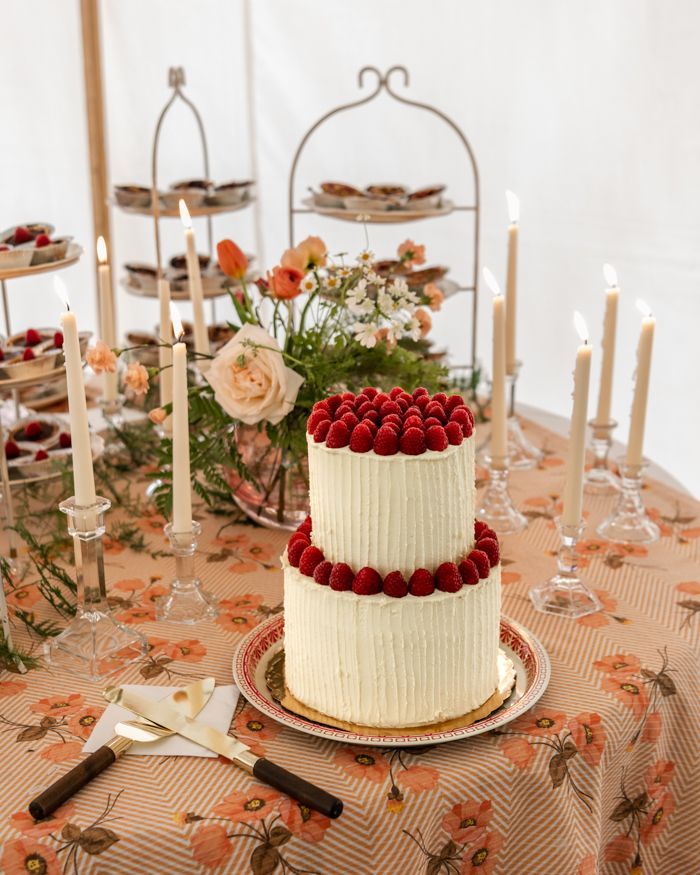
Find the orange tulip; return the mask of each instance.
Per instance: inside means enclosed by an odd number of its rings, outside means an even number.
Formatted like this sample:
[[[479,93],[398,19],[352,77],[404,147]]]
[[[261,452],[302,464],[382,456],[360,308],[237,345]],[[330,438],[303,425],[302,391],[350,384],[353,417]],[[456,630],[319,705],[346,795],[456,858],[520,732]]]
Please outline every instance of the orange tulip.
[[[286,249],[281,258],[281,267],[302,271],[306,271],[307,263],[305,255],[298,248]]]
[[[277,266],[273,269],[272,274],[268,273],[267,278],[271,294],[278,299],[288,300],[293,298],[300,294],[300,285],[304,275],[301,271],[291,267]]]
[[[232,279],[240,280],[245,277],[248,266],[248,261],[245,255],[232,240],[226,239],[221,241],[217,245],[217,254],[220,267],[224,274]]]

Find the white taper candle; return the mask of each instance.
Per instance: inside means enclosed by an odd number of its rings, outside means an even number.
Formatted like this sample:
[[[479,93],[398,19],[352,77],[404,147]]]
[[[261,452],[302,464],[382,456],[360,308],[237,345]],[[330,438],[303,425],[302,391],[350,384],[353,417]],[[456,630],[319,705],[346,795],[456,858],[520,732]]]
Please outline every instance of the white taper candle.
[[[643,448],[653,343],[656,321],[648,307],[644,302],[638,299],[637,306],[640,311],[645,314],[641,326],[637,350],[636,375],[626,459],[627,465],[632,466],[640,465],[643,457]]]
[[[579,526],[582,516],[583,481],[586,429],[588,414],[588,403],[592,349],[587,340],[587,329],[581,313],[576,312],[574,318],[578,332],[584,343],[578,347],[574,375],[573,402],[570,424],[569,444],[565,486],[563,500],[562,523],[566,526]]]
[[[199,260],[196,248],[196,241],[188,209],[184,200],[179,200],[181,218],[184,228],[186,248],[186,260],[188,273],[190,296],[193,312],[194,334],[194,348],[197,353],[209,355],[210,349],[207,328],[204,315],[203,294]]]
[[[98,263],[98,278],[100,301],[100,332],[102,341],[112,349],[116,347],[116,332],[114,306],[110,269],[106,244],[104,238],[100,236],[97,241],[96,247]],[[112,373],[106,371],[103,375],[103,401],[114,402],[118,393],[118,372]]]
[[[187,369],[187,347],[180,339],[183,334],[182,325],[176,310],[172,307],[173,332],[178,341],[174,344],[172,352],[173,392],[172,478],[173,490],[173,510],[172,525],[175,534],[191,533],[192,528],[191,480],[190,471]]]

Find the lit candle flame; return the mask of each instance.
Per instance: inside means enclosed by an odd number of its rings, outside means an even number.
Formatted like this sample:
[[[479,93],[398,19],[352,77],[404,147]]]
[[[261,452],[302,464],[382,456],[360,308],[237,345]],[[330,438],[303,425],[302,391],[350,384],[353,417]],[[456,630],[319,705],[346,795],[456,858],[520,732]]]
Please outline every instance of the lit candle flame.
[[[54,276],[54,291],[66,310],[70,310],[70,304],[66,285],[62,278],[58,276]]]
[[[483,276],[487,286],[491,291],[495,295],[500,295],[501,291],[498,283],[494,275],[489,268],[484,267],[483,272]]]
[[[520,201],[517,195],[512,190],[506,190],[505,194],[506,196],[507,206],[510,222],[514,224],[519,222],[520,208]]]
[[[637,308],[641,314],[647,318],[651,317],[652,313],[651,309],[646,302],[639,298],[635,302]]]
[[[578,311],[574,311],[574,324],[577,332],[581,340],[586,344],[588,343],[588,329],[583,315]]]
[[[192,225],[190,214],[184,199],[181,198],[179,201],[179,207],[180,215],[183,226],[187,229],[191,229]]]
[[[608,263],[603,264],[603,272],[606,283],[609,288],[616,288],[618,285],[618,280],[617,273],[614,267]]]
[[[176,341],[179,342],[184,335],[184,330],[179,313],[172,301],[170,303],[170,316],[174,334]]]
[[[108,259],[107,246],[104,237],[100,235],[97,240],[96,245],[97,258],[100,264],[106,264]]]

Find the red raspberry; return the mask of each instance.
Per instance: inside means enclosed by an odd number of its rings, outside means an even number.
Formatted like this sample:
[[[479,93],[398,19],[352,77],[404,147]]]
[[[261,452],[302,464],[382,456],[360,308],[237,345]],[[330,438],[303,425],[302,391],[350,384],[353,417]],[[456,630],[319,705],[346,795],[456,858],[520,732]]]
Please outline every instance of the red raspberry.
[[[438,568],[435,575],[438,589],[442,591],[454,593],[461,589],[463,582],[456,564],[447,562],[441,564]]]
[[[325,402],[327,404],[328,408],[331,413],[335,412],[342,402],[342,398],[340,394],[335,394],[327,398]]]
[[[450,421],[458,422],[461,426],[464,437],[469,437],[473,431],[473,417],[470,411],[465,407],[459,407],[454,409],[450,415]]]
[[[417,388],[413,391],[412,396],[414,400],[421,396],[429,396],[428,390],[421,386]]]
[[[44,449],[39,449],[36,453],[34,457],[35,461],[42,461],[48,459],[49,457],[48,453]]]
[[[40,438],[42,431],[42,427],[40,421],[31,421],[22,429],[27,440],[37,440]]]
[[[372,402],[376,410],[380,410],[383,404],[391,400],[388,395],[384,392],[379,392],[374,398]]]
[[[298,567],[302,555],[306,548],[310,546],[310,543],[307,538],[306,540],[299,539],[288,545],[287,552],[288,560],[291,566]]]
[[[374,387],[366,387],[362,390],[362,394],[366,396],[371,400],[375,398],[378,393],[378,389]]]
[[[496,566],[500,560],[500,551],[498,541],[492,538],[482,538],[477,541],[476,549],[486,554],[492,567]]]
[[[307,432],[310,434],[314,434],[316,427],[322,422],[327,420],[330,421],[330,415],[327,410],[320,409],[311,413],[307,421]]]
[[[0,362],[4,360],[5,356],[5,354],[1,347],[0,349]]]
[[[426,430],[432,427],[438,426],[442,427],[443,423],[439,419],[434,416],[428,416],[423,423],[424,427]]]
[[[369,411],[363,414],[363,420],[371,420],[374,424],[378,424],[380,420],[380,416],[378,411],[374,408]]]
[[[59,446],[62,448],[70,448],[72,445],[72,439],[70,433],[61,432],[59,435]]]
[[[476,585],[479,581],[479,572],[474,562],[468,558],[459,563],[459,572],[465,585]]]
[[[453,409],[457,407],[466,406],[462,396],[455,394],[449,396],[444,404],[444,408],[447,413],[451,413]]]
[[[383,417],[382,421],[382,425],[386,425],[392,423],[396,425],[401,429],[403,426],[403,422],[399,414],[395,413],[390,413]]]
[[[63,334],[60,330],[54,333],[53,346],[56,348],[62,348],[64,340]]]
[[[347,413],[354,413],[354,407],[351,405],[346,403],[342,403],[334,412],[333,420],[339,420]]]
[[[431,426],[426,433],[426,447],[430,450],[442,452],[449,446],[448,438],[444,429],[440,426]]]
[[[341,398],[344,403],[349,403],[354,407],[356,400],[355,394],[349,391],[345,391],[347,392],[342,393]]]
[[[309,534],[296,531],[290,538],[287,544],[287,550],[294,543],[298,541],[303,541],[305,548],[310,543],[310,539]]]
[[[402,453],[413,456],[422,454],[426,451],[425,435],[422,429],[416,428],[409,428],[403,434],[400,439],[400,449]]]
[[[308,515],[301,524],[297,527],[296,532],[298,533],[302,533],[308,536],[311,534],[312,528],[312,519],[310,515]]]
[[[325,441],[332,424],[330,420],[326,419],[326,420],[321,421],[314,431],[313,438],[315,443],[321,443]]]
[[[374,441],[374,452],[379,455],[386,456],[395,455],[398,451],[398,444],[399,446],[398,436],[390,426],[382,426],[378,431]]]
[[[391,414],[400,414],[401,409],[397,403],[392,400],[382,403],[380,410],[381,415],[385,418]]]
[[[385,427],[389,429],[393,430],[397,437],[400,437],[402,430],[402,426],[393,421],[389,421],[387,422],[385,421],[381,423],[381,427]]]
[[[395,403],[399,406],[402,416],[405,412],[412,403],[412,399],[407,400],[401,396],[397,398]]]
[[[435,587],[433,575],[426,569],[420,568],[413,572],[409,581],[409,590],[412,595],[417,596],[428,596],[434,592]]]
[[[51,243],[49,236],[45,234],[39,234],[35,239],[35,248],[43,248]]]
[[[485,578],[489,576],[490,570],[490,563],[489,556],[484,552],[479,549],[474,549],[469,554],[467,558],[475,564],[478,570],[480,578]]]
[[[384,578],[383,587],[383,591],[386,595],[397,598],[405,597],[408,593],[408,587],[402,574],[398,570],[390,573]]]
[[[320,563],[324,561],[324,553],[318,548],[312,545],[306,547],[301,555],[299,562],[299,571],[306,576],[313,576],[315,569]]]
[[[40,343],[42,338],[38,331],[32,328],[27,330],[25,337],[25,346],[30,347],[34,346]]]
[[[351,451],[357,453],[364,453],[370,451],[373,446],[373,435],[367,425],[363,423],[355,428],[351,435],[349,446]]]
[[[409,417],[414,415],[420,417],[422,420],[422,413],[420,407],[414,404],[411,404],[404,413],[404,417],[405,419]]]
[[[443,424],[448,421],[443,406],[436,402],[430,402],[425,409],[425,415],[429,417],[435,417]]]
[[[32,240],[31,234],[27,228],[23,226],[18,226],[15,230],[13,240],[14,245],[19,245],[28,242]]]
[[[315,403],[312,408],[312,413],[318,410],[324,410],[330,413],[330,409],[328,404],[326,400],[322,400]]]
[[[482,538],[491,538],[497,542],[499,542],[498,536],[496,532],[491,528],[486,528],[482,533],[477,540],[479,540]]]
[[[447,400],[447,395],[443,392],[438,392],[433,395],[431,400],[435,403],[439,403],[443,408]]]
[[[396,398],[404,393],[404,391],[400,386],[395,386],[390,390],[389,395],[392,400],[396,400]]]
[[[407,429],[412,428],[416,428],[423,429],[423,419],[419,416],[413,415],[407,417],[404,421],[404,428]]]
[[[363,393],[361,393],[356,396],[355,401],[355,408],[359,407],[366,402],[370,401],[369,397]]]
[[[313,578],[316,583],[323,585],[328,585],[329,583],[331,572],[333,568],[333,564],[329,560],[324,560],[317,565],[313,573]]]
[[[399,403],[404,400],[410,407],[414,403],[412,395],[404,391],[395,399]]]
[[[483,536],[485,531],[489,528],[487,523],[480,520],[476,519],[474,523],[474,532],[475,540],[477,540]]]
[[[22,357],[24,361],[34,360],[36,356],[31,348],[25,348],[24,352]]]
[[[370,430],[373,440],[376,435],[378,430],[378,427],[376,423],[370,419],[363,419],[360,425],[366,426]]]
[[[7,459],[10,460],[14,459],[20,456],[20,449],[16,442],[9,440],[5,443],[5,454]]]
[[[430,402],[430,396],[426,394],[424,395],[420,395],[414,398],[415,405],[420,409],[421,413],[424,413],[426,409]]]
[[[331,425],[326,438],[326,448],[341,448],[347,446],[350,440],[350,433],[346,424],[341,421],[336,421]]]
[[[348,412],[343,415],[341,419],[345,424],[351,432],[357,426],[359,421],[356,415],[352,412]]]
[[[359,570],[354,579],[352,585],[352,591],[357,594],[362,595],[373,595],[382,592],[382,580],[380,575],[375,569],[366,566]]]
[[[460,424],[456,422],[448,422],[444,429],[449,442],[452,445],[460,445],[463,441],[464,438]]]
[[[356,414],[359,418],[363,418],[369,411],[376,412],[371,402],[370,401],[366,401],[360,405],[356,409]]]
[[[354,578],[354,574],[351,568],[346,563],[338,563],[334,565],[329,578],[330,588],[337,591],[342,591],[351,590]]]

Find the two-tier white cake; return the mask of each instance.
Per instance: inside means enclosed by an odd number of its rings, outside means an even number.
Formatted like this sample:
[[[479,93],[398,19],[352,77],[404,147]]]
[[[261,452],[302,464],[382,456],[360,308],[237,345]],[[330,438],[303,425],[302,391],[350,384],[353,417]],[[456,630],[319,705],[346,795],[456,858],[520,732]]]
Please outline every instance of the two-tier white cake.
[[[389,395],[373,389],[333,396],[315,405],[307,426],[311,516],[291,538],[284,555],[285,671],[288,690],[299,702],[333,719],[378,728],[414,727],[459,717],[483,705],[497,689],[500,600],[499,548],[495,533],[474,519],[475,495],[473,417],[460,396],[430,395],[421,388],[410,394],[396,387]]]

